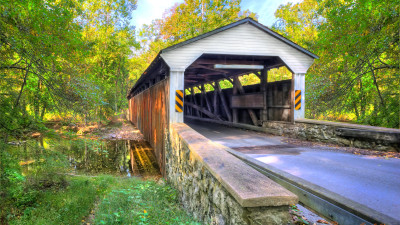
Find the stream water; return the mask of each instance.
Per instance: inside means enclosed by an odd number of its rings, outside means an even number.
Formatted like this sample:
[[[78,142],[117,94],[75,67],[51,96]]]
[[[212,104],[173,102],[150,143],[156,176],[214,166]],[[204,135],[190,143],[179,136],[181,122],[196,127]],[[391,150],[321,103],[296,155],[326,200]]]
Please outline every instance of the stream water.
[[[124,140],[113,141],[99,140],[94,140],[82,138],[73,140],[44,138],[40,138],[24,142],[14,148],[19,154],[20,164],[22,165],[24,173],[29,173],[29,171],[35,168],[35,164],[39,163],[45,159],[35,157],[47,152],[51,152],[60,156],[64,159],[63,162],[67,161],[69,173],[78,174],[87,174],[91,175],[102,174],[108,174],[122,176],[131,176],[147,178],[148,177],[157,177],[161,176],[159,167],[156,160],[153,150],[147,142],[143,142]]]

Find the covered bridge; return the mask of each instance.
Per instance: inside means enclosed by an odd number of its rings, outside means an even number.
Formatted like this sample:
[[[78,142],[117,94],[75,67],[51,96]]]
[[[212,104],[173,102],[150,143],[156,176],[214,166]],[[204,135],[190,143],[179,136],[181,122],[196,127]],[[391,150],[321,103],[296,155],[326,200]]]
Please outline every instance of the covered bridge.
[[[161,169],[164,170],[165,162],[165,137],[168,133],[169,126],[174,123],[183,123],[186,118],[200,118],[210,121],[223,121],[234,124],[247,124],[253,126],[262,126],[265,121],[293,121],[304,118],[305,104],[305,74],[317,56],[259,23],[251,18],[246,18],[188,40],[161,50],[128,94],[130,120],[139,128],[155,150],[156,156]],[[268,70],[285,66],[292,74],[292,79],[275,82],[268,82]],[[255,85],[243,86],[237,77],[252,73],[259,77],[260,83]],[[226,80],[232,83],[232,88],[222,89],[220,85],[220,80]],[[211,92],[204,87],[208,84],[212,86]]]
[[[193,214],[195,218],[210,224],[287,224],[289,219],[288,206],[298,202],[298,197],[230,153],[231,149],[223,145],[219,145],[203,136],[184,123],[186,119],[223,123],[234,126],[250,126],[258,129],[269,121],[293,121],[304,118],[305,98],[305,74],[317,56],[290,41],[250,18],[246,18],[162,50],[142,75],[128,94],[129,104],[129,120],[138,127],[154,149],[158,163],[164,176],[180,193],[181,200],[185,208]],[[291,79],[268,83],[269,70],[284,66],[292,73]],[[255,74],[260,80],[258,84],[242,86],[239,77],[247,74]],[[231,88],[221,88],[221,80],[231,83]]]

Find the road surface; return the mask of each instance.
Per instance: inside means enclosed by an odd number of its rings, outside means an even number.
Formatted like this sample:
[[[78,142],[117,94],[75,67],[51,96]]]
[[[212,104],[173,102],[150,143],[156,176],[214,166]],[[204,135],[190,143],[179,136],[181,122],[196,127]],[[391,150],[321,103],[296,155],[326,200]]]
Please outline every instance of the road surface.
[[[329,190],[353,201],[357,202],[400,221],[400,159],[387,159],[368,156],[356,155],[325,147],[305,147],[289,145],[283,142],[283,137],[239,129],[211,123],[188,121],[187,124],[198,132],[211,140],[243,153],[255,159]]]

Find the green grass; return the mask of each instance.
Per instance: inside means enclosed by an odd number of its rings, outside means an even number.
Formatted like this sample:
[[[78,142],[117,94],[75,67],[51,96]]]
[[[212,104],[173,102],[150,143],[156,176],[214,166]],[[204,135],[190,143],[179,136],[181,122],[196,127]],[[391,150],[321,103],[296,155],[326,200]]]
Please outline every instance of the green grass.
[[[41,192],[36,203],[32,206],[25,209],[22,215],[10,221],[10,224],[80,224],[84,223],[105,224],[198,224],[185,213],[178,203],[176,191],[167,185],[159,185],[151,181],[143,181],[133,178],[125,178],[102,175],[95,177],[81,176],[68,178],[69,185],[65,188],[60,190],[47,190]],[[95,216],[94,221],[89,216],[92,212]]]
[[[198,224],[185,213],[179,206],[176,191],[169,186],[159,185],[153,182],[137,182],[123,185],[123,187],[114,189],[108,194],[107,194],[99,205],[97,211],[96,211],[95,224]]]

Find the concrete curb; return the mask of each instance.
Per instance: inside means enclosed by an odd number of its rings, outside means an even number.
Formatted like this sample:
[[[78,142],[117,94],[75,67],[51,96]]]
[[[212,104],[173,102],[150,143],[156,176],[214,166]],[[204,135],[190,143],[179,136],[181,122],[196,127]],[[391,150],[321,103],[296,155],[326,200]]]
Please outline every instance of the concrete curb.
[[[212,119],[202,118],[195,117],[191,116],[185,116],[185,118],[192,120],[205,122],[209,122],[217,124],[224,125],[229,127],[233,127],[238,128],[250,130],[267,133],[277,135],[281,135],[281,133],[276,129],[271,128],[259,127],[247,124],[240,123],[236,123],[225,121],[220,121]]]

